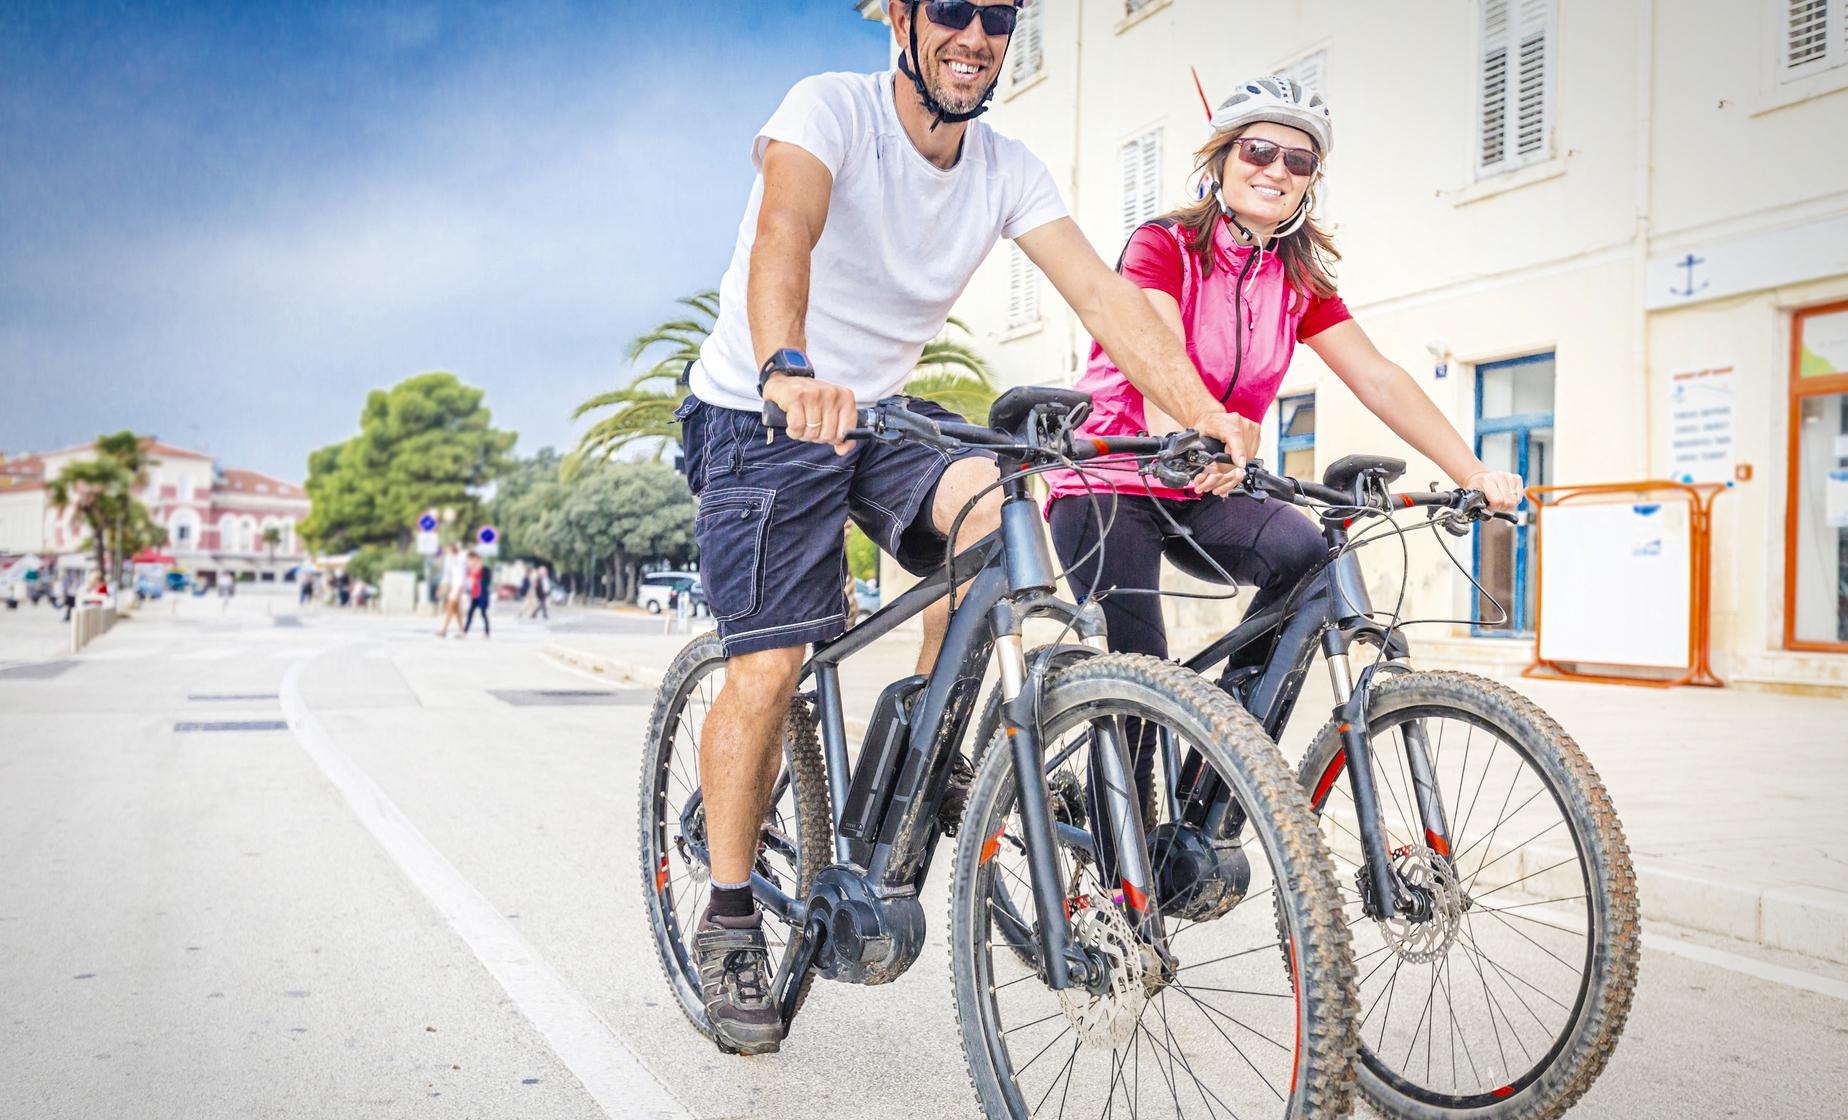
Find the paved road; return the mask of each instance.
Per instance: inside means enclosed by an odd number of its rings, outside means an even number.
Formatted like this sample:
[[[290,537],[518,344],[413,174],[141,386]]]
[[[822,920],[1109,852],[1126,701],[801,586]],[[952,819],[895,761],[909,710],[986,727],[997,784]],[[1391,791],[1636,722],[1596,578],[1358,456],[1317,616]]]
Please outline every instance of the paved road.
[[[646,695],[617,695],[615,704],[512,703],[495,692],[595,687],[537,656],[547,628],[504,620],[492,641],[433,641],[427,624],[331,612],[295,618],[284,600],[251,595],[220,616],[216,604],[131,620],[77,658],[0,668],[0,1117],[588,1117],[685,1113],[701,1117],[971,1116],[940,935],[908,976],[882,989],[819,986],[780,1057],[725,1060],[686,1027],[663,986],[639,913],[633,804]],[[1574,1115],[1592,1117],[1841,1116],[1848,1089],[1848,1001],[1685,957],[1703,944],[1734,965],[1791,968],[1843,993],[1848,970],[1707,939],[1677,953],[1649,950],[1631,1026],[1607,1074]],[[562,615],[557,627],[660,626],[648,620]],[[945,907],[940,879],[925,904],[940,929]]]

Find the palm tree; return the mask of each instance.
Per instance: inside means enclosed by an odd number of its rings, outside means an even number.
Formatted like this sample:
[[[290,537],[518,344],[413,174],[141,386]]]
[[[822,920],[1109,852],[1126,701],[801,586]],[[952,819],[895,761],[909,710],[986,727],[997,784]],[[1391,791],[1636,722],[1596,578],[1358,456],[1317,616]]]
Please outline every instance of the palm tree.
[[[119,586],[127,558],[142,547],[164,543],[166,532],[154,523],[146,507],[134,495],[148,484],[148,468],[158,462],[148,455],[145,439],[128,430],[97,438],[95,459],[68,463],[48,486],[52,506],[61,510],[74,508],[90,532],[97,577],[105,578],[111,588]]]
[[[677,301],[692,312],[690,316],[663,322],[631,341],[627,351],[628,362],[635,363],[652,349],[660,356],[625,387],[605,392],[583,402],[573,411],[573,420],[606,407],[615,411],[597,421],[583,436],[576,450],[563,462],[563,474],[569,479],[587,460],[608,458],[632,442],[648,439],[659,440],[653,457],[658,461],[668,445],[679,442],[679,425],[672,415],[681,401],[678,382],[688,362],[698,359],[701,343],[710,334],[718,315],[718,292],[708,289]]]
[[[626,356],[633,364],[652,349],[659,357],[624,388],[608,391],[584,401],[573,411],[574,420],[598,409],[615,409],[591,427],[564,464],[563,473],[568,479],[588,460],[607,458],[636,440],[659,440],[653,457],[658,461],[669,445],[678,443],[681,428],[672,415],[683,397],[678,382],[687,363],[698,358],[701,344],[711,331],[718,316],[718,292],[708,289],[677,301],[695,312],[692,316],[663,322],[630,342]],[[907,394],[933,401],[977,422],[984,420],[997,394],[995,375],[967,339],[971,332],[960,319],[950,318],[944,332],[925,346],[904,389]]]
[[[261,538],[268,550],[270,565],[274,565],[276,551],[282,540],[280,528],[274,525],[263,527]]]

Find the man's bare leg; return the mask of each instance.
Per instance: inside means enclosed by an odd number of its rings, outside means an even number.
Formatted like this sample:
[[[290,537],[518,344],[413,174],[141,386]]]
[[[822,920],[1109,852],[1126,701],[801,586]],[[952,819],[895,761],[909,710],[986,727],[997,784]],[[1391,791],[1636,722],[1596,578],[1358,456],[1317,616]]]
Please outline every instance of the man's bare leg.
[[[734,656],[728,659],[726,679],[707,716],[700,741],[700,773],[713,881],[720,883],[747,882],[755,861],[767,800],[782,766],[781,731],[806,648],[799,646]]]
[[[936,485],[932,500],[932,521],[938,532],[947,536],[958,514],[973,495],[994,482],[998,476],[997,464],[985,458],[969,458],[951,463]],[[947,629],[950,599],[946,596],[925,609],[921,616],[923,637],[916,673],[929,673],[937,660]],[[998,529],[1002,494],[997,490],[986,494],[963,521],[958,533],[958,552]]]

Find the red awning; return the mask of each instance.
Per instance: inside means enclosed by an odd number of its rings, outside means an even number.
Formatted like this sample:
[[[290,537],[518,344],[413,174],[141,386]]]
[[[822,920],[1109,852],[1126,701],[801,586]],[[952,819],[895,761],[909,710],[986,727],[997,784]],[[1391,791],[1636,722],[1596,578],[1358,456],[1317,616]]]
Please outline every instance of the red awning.
[[[174,557],[151,549],[144,550],[133,557],[133,564],[157,564],[172,565],[177,563]]]

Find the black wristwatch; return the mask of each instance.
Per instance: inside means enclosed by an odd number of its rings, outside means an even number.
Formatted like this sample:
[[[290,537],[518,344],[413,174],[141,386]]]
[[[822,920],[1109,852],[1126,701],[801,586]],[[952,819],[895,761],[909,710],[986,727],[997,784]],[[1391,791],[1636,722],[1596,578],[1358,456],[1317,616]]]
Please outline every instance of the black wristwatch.
[[[770,377],[780,374],[784,376],[813,378],[815,374],[813,364],[803,351],[793,348],[777,349],[764,363],[759,372],[758,388],[760,397]]]

